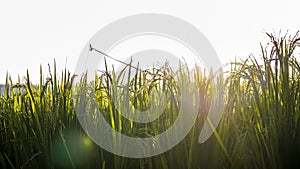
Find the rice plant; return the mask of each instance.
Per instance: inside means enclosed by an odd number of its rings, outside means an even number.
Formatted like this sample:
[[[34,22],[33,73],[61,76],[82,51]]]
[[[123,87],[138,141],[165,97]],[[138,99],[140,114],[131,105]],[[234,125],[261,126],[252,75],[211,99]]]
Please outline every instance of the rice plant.
[[[139,70],[137,65],[129,65],[123,68],[129,70],[119,72],[106,70],[96,73],[93,83],[87,82],[86,78],[82,76],[81,83],[74,85],[75,76],[66,69],[58,74],[55,63],[49,67],[46,74],[40,67],[40,83],[36,85],[31,83],[29,72],[23,79],[19,78],[15,82],[7,75],[4,90],[1,89],[0,102],[0,162],[1,168],[113,168],[117,169],[124,168],[191,168],[300,168],[300,74],[299,53],[295,52],[299,45],[300,40],[298,34],[292,37],[287,35],[277,37],[273,34],[266,34],[270,41],[270,46],[261,46],[261,59],[251,56],[243,61],[229,63],[230,71],[217,77],[219,83],[214,83],[215,73],[207,71],[197,66],[192,70],[183,63],[177,72],[173,72],[167,64],[161,67],[144,70]],[[200,106],[195,124],[189,133],[180,143],[170,150],[160,155],[141,159],[121,157],[108,152],[95,144],[88,136],[82,128],[75,112],[82,99],[73,99],[75,95],[85,95],[90,93],[82,92],[81,87],[87,88],[95,95],[97,106],[103,116],[113,129],[132,137],[150,137],[158,134],[166,130],[171,126],[178,115],[181,91],[178,86],[184,82],[187,91],[193,85],[197,86],[197,91],[193,91],[199,100],[196,104]],[[203,144],[198,143],[198,138],[211,105],[211,101],[220,87],[225,87],[225,97],[226,103],[222,119],[213,135]],[[152,106],[157,109],[163,105],[167,107],[158,119],[150,123],[138,123],[121,115],[125,111],[136,113],[147,110],[155,114],[155,110],[148,109]],[[132,79],[127,79],[128,83],[124,83],[124,78],[132,77],[126,73],[133,75]],[[87,108],[96,108],[89,104],[85,104]]]

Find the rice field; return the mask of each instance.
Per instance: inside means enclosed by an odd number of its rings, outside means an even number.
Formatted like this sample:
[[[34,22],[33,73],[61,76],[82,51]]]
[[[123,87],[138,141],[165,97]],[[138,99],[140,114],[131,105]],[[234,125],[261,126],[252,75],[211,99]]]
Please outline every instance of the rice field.
[[[141,71],[135,69],[130,64],[127,68],[134,76],[128,84],[122,84],[122,79],[126,75],[108,71],[97,72],[93,83],[88,83],[85,77],[81,77],[81,82],[75,86],[73,79],[77,77],[66,69],[61,72],[57,72],[55,62],[46,70],[40,69],[40,82],[37,86],[31,82],[29,72],[25,78],[12,79],[7,74],[5,87],[0,91],[0,153],[0,168],[89,168],[112,169],[131,168],[160,169],[177,168],[181,169],[232,168],[256,168],[263,169],[300,168],[300,69],[299,54],[297,50],[300,46],[300,39],[298,35],[292,36],[276,36],[272,34],[265,34],[269,41],[267,46],[261,45],[261,56],[249,56],[246,60],[233,62],[227,65],[229,71],[217,77],[219,83],[214,83],[215,74],[197,66],[191,69],[183,63],[178,72],[173,72],[167,65],[157,68]],[[132,137],[150,137],[158,134],[166,130],[172,125],[178,114],[181,91],[179,85],[184,85],[186,91],[195,86],[194,96],[199,98],[191,103],[200,106],[195,124],[189,133],[180,143],[170,150],[162,154],[146,158],[129,158],[115,155],[103,149],[94,143],[87,135],[82,128],[75,112],[82,103],[82,99],[74,99],[76,95],[84,95],[82,87],[88,88],[95,96],[97,103],[97,109],[101,110],[103,116],[113,129]],[[211,101],[217,94],[218,88],[225,88],[225,107],[221,121],[212,136],[206,142],[199,144],[198,139],[209,110]],[[156,105],[165,104],[166,108],[161,116],[156,120],[150,123],[138,123],[121,116],[122,111],[132,110],[134,112],[148,109],[151,104]],[[162,92],[166,93],[166,102],[160,102]],[[96,108],[87,103],[85,109]]]

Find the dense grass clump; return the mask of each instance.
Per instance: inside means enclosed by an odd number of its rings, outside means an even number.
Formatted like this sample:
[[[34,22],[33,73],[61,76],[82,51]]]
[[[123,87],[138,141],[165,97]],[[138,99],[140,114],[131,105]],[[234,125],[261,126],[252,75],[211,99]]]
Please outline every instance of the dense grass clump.
[[[270,46],[265,47],[261,45],[262,59],[258,59],[252,56],[241,62],[234,62],[230,64],[231,68],[224,76],[220,75],[216,78],[214,72],[208,73],[197,66],[191,70],[183,63],[177,72],[173,72],[167,64],[159,68],[140,70],[130,64],[124,68],[130,70],[119,73],[106,71],[96,73],[94,82],[89,84],[84,76],[78,85],[73,84],[76,76],[65,70],[61,74],[59,80],[54,61],[53,71],[50,65],[47,78],[43,78],[43,72],[40,68],[40,82],[37,86],[31,83],[29,74],[21,81],[13,82],[11,78],[7,76],[4,90],[0,98],[0,168],[113,168],[117,169],[126,168],[251,168],[300,168],[300,77],[299,54],[295,52],[299,45],[299,36],[289,37],[285,36],[277,38],[271,34],[266,34],[270,39]],[[97,107],[111,127],[121,133],[133,137],[150,137],[158,134],[166,130],[172,125],[178,114],[181,92],[179,86],[183,84],[188,89],[196,85],[195,96],[199,97],[197,102],[190,105],[199,105],[198,115],[194,126],[187,136],[174,148],[162,154],[152,157],[140,159],[121,157],[108,152],[96,145],[82,129],[76,115],[75,110],[82,100],[76,99],[76,95],[82,95],[91,94],[82,91],[81,87],[88,88],[96,97]],[[213,135],[203,144],[198,144],[198,138],[210,108],[211,102],[220,87],[225,87],[225,106],[223,116],[219,125]],[[146,110],[150,107],[159,108],[162,104],[165,108],[158,119],[150,123],[137,123],[121,115],[122,111],[131,111],[135,113]],[[131,83],[123,83],[124,78],[129,77],[126,73],[132,74],[133,78],[127,80]],[[87,108],[91,108],[91,104],[86,104]],[[214,79],[218,79],[218,83],[214,83]],[[155,109],[149,110],[155,113]]]

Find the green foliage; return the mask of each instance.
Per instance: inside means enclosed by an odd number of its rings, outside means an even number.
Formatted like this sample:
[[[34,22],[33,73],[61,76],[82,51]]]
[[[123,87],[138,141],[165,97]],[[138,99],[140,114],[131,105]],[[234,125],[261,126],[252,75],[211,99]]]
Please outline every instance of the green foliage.
[[[179,72],[174,72],[166,65],[160,68],[141,71],[129,65],[120,73],[106,71],[96,74],[93,83],[87,83],[86,78],[82,78],[80,84],[75,87],[74,82],[75,75],[64,69],[59,79],[58,77],[54,60],[54,70],[49,66],[48,77],[44,79],[42,67],[40,71],[40,85],[31,84],[29,72],[21,83],[20,77],[15,84],[7,75],[4,92],[0,97],[0,168],[113,168],[117,169],[126,168],[237,168],[300,168],[300,162],[300,68],[295,51],[300,40],[297,35],[289,38],[285,36],[277,39],[271,34],[267,34],[272,45],[265,49],[261,44],[262,54],[262,60],[251,57],[242,62],[234,62],[230,64],[231,69],[226,75],[217,77],[218,83],[213,83],[214,73],[207,73],[198,66],[191,70],[185,65],[180,65]],[[182,83],[197,85],[199,102],[194,104],[200,105],[196,122],[189,134],[174,148],[158,156],[140,159],[134,159],[117,156],[106,151],[94,144],[82,129],[76,117],[75,107],[86,100],[75,99],[71,96],[89,94],[82,92],[81,87],[87,87],[94,92],[98,106],[107,122],[117,131],[133,137],[150,137],[166,130],[172,125],[178,114],[180,107],[180,90],[177,86]],[[202,144],[198,144],[198,137],[210,108],[211,102],[219,88],[225,87],[225,107],[223,116],[219,125],[211,138]],[[130,110],[134,113],[146,110],[151,106],[160,106],[165,103],[166,108],[161,116],[151,123],[138,123],[123,117],[121,112]],[[132,79],[128,79],[129,83],[123,83],[124,77],[130,77],[130,73],[134,75]],[[185,85],[186,89],[189,90],[189,85]],[[86,107],[93,108],[88,103]],[[165,97],[167,102],[161,101]],[[121,101],[129,106],[124,106]]]

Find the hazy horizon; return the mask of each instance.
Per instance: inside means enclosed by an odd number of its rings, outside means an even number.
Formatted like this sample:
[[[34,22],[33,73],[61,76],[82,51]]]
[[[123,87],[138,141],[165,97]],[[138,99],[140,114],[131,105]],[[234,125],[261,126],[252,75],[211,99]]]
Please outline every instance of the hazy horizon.
[[[48,71],[48,63],[53,66],[53,60],[56,59],[57,67],[58,71],[63,70],[65,66],[73,72],[75,68],[78,58],[84,46],[94,34],[106,25],[123,17],[143,13],[160,13],[175,16],[187,21],[199,29],[207,38],[215,49],[220,59],[223,64],[227,63],[237,57],[245,58],[251,54],[259,57],[260,49],[259,43],[267,44],[268,38],[263,32],[273,32],[278,33],[281,29],[283,34],[288,30],[292,36],[300,27],[296,21],[298,14],[299,1],[261,1],[257,0],[244,2],[234,0],[218,2],[216,0],[203,2],[195,1],[173,1],[175,0],[143,2],[132,0],[134,1],[118,2],[111,1],[101,2],[86,2],[60,1],[42,3],[38,1],[14,2],[6,1],[1,3],[0,10],[0,18],[1,22],[0,33],[0,54],[1,58],[0,67],[0,84],[5,83],[5,77],[7,72],[11,75],[14,82],[16,82],[19,74],[22,79],[26,74],[27,68],[33,82],[39,82],[39,73],[40,65],[42,65],[45,75]]]

